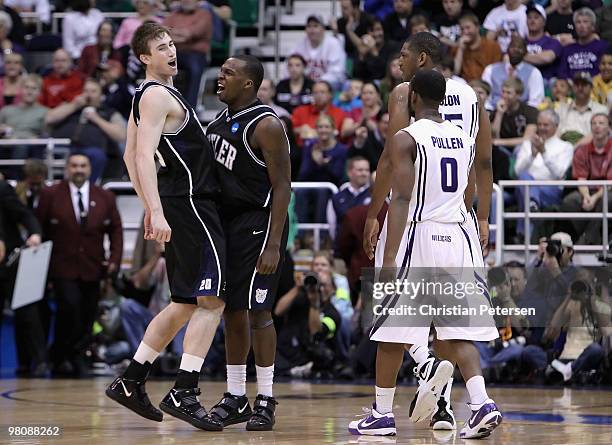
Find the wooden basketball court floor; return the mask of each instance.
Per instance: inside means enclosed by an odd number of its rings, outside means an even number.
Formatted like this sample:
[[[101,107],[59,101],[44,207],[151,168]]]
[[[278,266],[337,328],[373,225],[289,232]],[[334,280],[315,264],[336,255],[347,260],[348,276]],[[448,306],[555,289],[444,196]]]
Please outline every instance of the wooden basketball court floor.
[[[0,444],[45,444],[52,443],[71,445],[113,444],[215,445],[364,444],[446,444],[478,443],[459,439],[458,433],[432,432],[425,423],[413,424],[407,419],[407,412],[415,387],[405,386],[398,388],[394,410],[399,435],[394,438],[351,436],[347,431],[347,425],[373,401],[373,385],[333,384],[316,384],[308,382],[279,383],[275,385],[275,394],[279,402],[276,429],[272,432],[246,432],[244,424],[227,427],[223,433],[203,432],[168,416],[160,423],[145,420],[105,398],[104,391],[111,378],[84,380],[34,380],[14,379],[0,380]],[[612,390],[528,387],[491,387],[488,394],[496,400],[504,415],[504,421],[491,437],[477,442],[483,444],[612,444]],[[10,438],[7,426],[52,424],[62,427],[62,436],[57,438]],[[466,391],[462,385],[455,385],[453,392],[454,409],[460,428],[468,413]],[[225,383],[203,381],[200,386],[203,393],[201,399],[207,408],[217,401],[225,388]],[[152,403],[157,403],[172,385],[171,381],[152,381],[147,384]],[[248,389],[252,403],[255,386],[249,382]]]

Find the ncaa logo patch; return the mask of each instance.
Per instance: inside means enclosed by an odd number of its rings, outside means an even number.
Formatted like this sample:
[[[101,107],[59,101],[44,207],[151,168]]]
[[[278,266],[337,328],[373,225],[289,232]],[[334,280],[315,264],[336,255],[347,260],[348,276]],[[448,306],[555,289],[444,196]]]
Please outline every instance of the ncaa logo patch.
[[[261,304],[262,303],[264,302],[267,296],[268,289],[256,289],[255,298],[256,302]]]
[[[235,122],[231,127],[231,131],[232,133],[236,133],[238,131],[239,127],[239,123]]]

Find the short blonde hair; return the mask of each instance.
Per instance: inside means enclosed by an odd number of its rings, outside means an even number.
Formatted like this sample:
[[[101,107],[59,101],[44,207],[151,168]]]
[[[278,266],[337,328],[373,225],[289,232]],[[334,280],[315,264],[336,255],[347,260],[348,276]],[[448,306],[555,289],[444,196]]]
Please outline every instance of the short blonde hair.
[[[41,89],[43,81],[41,76],[37,74],[27,74],[23,79],[24,83],[27,82],[31,82],[35,84],[37,88]]]

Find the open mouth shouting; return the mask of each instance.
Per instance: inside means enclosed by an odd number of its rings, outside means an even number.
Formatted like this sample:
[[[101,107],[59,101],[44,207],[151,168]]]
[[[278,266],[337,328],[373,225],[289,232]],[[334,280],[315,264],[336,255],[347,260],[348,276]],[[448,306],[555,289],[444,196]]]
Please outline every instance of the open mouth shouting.
[[[177,60],[175,59],[173,59],[168,62],[168,65],[174,69],[176,69],[177,65]]]
[[[225,85],[220,81],[218,81],[217,86],[217,94],[222,94],[225,90]]]

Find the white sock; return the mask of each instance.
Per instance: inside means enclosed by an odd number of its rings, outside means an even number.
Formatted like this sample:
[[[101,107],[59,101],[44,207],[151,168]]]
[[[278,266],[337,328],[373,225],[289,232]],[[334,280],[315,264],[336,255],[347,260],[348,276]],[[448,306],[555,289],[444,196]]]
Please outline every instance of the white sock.
[[[238,396],[244,396],[246,393],[246,365],[226,365],[227,373],[227,390],[230,394]],[[258,385],[259,383],[259,373],[258,375]]]
[[[414,359],[418,366],[419,366],[427,360],[429,356],[429,349],[425,346],[412,345],[409,350],[410,355]]]
[[[265,396],[272,397],[273,395],[272,389],[273,383],[274,369],[274,365],[266,367],[261,367],[256,365],[257,385],[258,393]]]
[[[376,411],[382,414],[386,414],[392,412],[393,403],[395,390],[395,387],[391,388],[382,388],[375,385],[376,401]]]
[[[450,409],[450,398],[453,381],[453,380],[452,376],[448,381],[446,385],[445,385],[441,394],[441,398],[445,399],[447,410]]]
[[[470,398],[470,403],[473,405],[480,405],[486,401],[489,398],[485,386],[485,382],[483,376],[476,375],[469,379],[466,383],[466,388],[469,394]]]
[[[204,358],[185,353],[183,353],[181,358],[180,369],[187,372],[191,372],[195,371],[199,373],[200,372],[204,362]]]
[[[564,365],[564,367],[562,371],[562,374],[565,382],[569,381],[571,378],[573,373],[572,364],[573,362],[570,361]]]
[[[159,352],[155,350],[141,341],[137,350],[133,358],[137,363],[143,364],[146,362],[153,363],[159,354]]]

